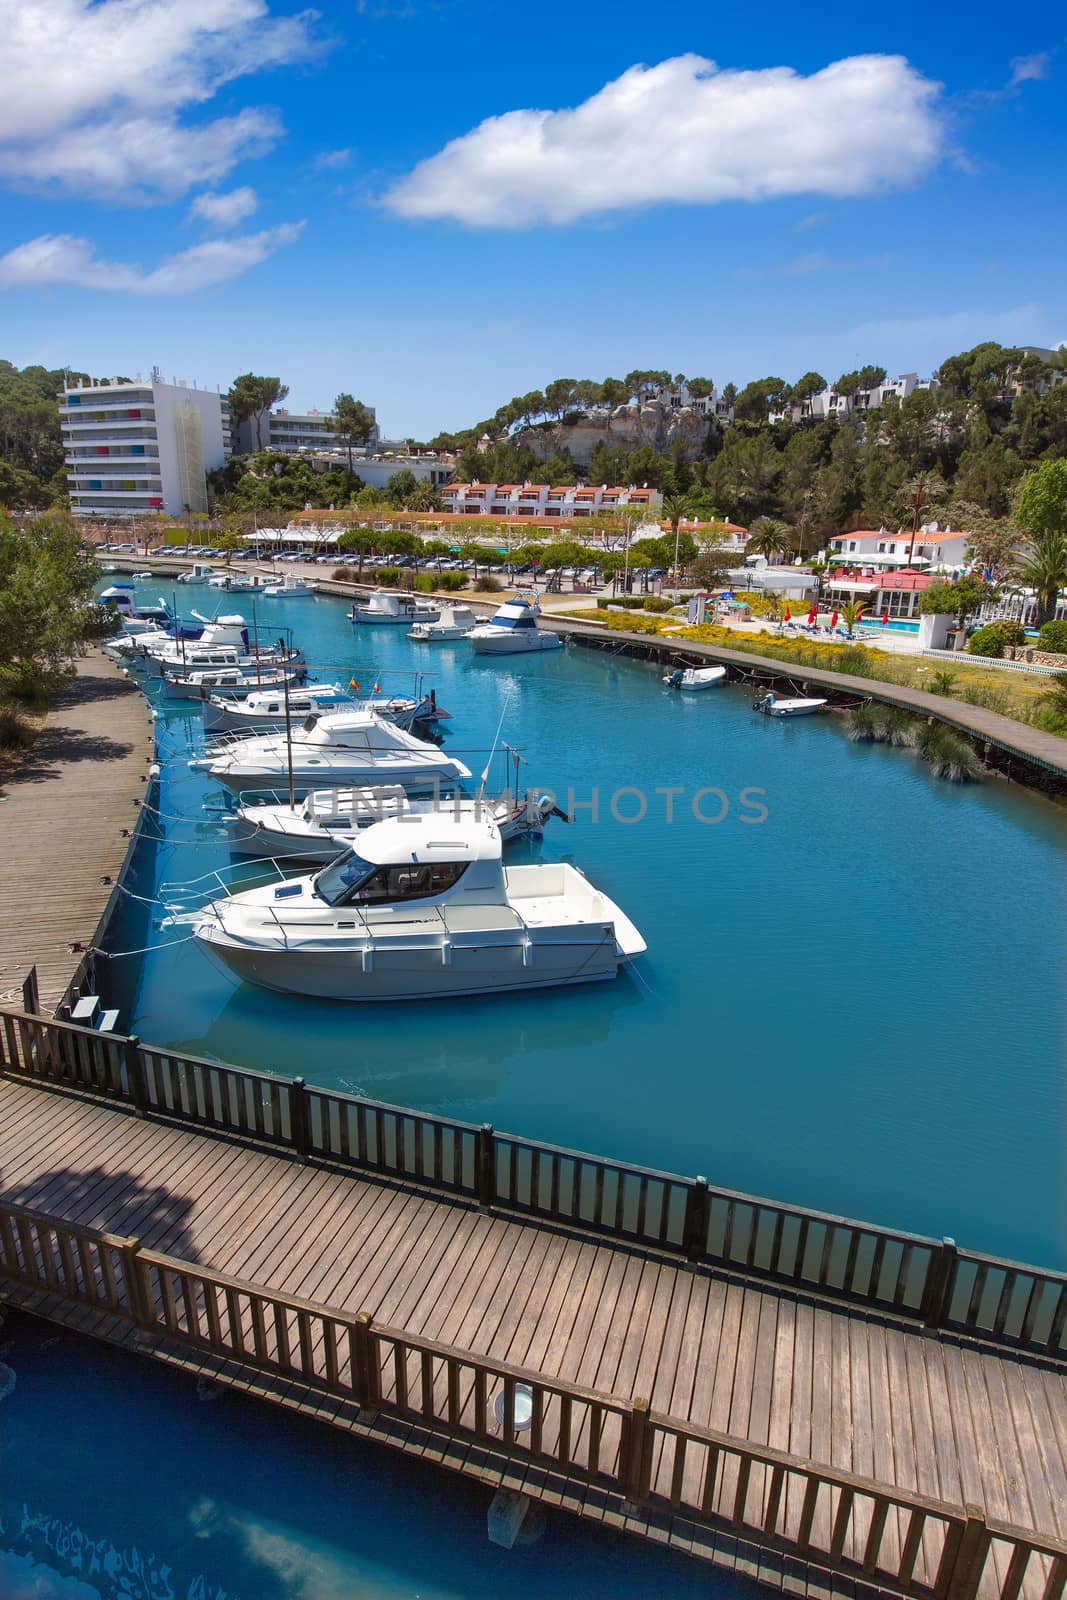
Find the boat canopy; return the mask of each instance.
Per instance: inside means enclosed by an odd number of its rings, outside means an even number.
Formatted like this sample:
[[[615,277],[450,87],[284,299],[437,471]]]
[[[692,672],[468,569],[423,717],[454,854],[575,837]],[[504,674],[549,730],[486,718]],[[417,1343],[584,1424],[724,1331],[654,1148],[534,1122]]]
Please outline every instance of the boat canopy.
[[[359,835],[358,853],[368,865],[423,864],[444,861],[492,861],[501,859],[502,849],[499,830],[486,809],[480,817],[467,815],[457,818],[451,808],[446,806],[442,810],[385,820],[371,826]]]

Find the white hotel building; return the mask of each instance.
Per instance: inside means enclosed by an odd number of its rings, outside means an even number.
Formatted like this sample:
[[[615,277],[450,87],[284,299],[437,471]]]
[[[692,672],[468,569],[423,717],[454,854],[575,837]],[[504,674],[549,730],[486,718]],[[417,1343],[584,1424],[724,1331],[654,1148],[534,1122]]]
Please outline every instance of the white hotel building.
[[[333,430],[333,414],[313,410],[307,413],[293,413],[281,407],[260,418],[258,437],[255,418],[246,418],[236,429],[236,453],[251,454],[261,449],[279,453],[294,455],[326,450],[341,451],[341,444]],[[380,434],[377,422],[367,448],[373,451],[379,440]],[[375,408],[368,408],[373,416]]]
[[[65,452],[71,509],[77,515],[117,516],[161,512],[174,516],[208,510],[207,473],[224,465],[230,450],[230,416],[221,394],[180,383],[166,384],[155,369],[149,380],[79,385],[64,389],[60,402],[60,420]]]

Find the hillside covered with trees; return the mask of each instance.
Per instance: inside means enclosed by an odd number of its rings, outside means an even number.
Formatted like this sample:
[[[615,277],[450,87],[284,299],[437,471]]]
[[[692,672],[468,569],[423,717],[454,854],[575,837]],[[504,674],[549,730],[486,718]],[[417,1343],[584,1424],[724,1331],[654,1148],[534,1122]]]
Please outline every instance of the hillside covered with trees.
[[[1016,536],[1010,520],[1021,481],[1039,462],[1067,457],[1067,384],[1059,371],[1025,352],[989,342],[944,360],[938,371],[939,388],[918,390],[904,400],[889,395],[877,409],[849,408],[842,420],[812,417],[811,398],[826,386],[822,374],[809,371],[792,384],[773,376],[719,391],[735,411],[732,424],[710,423],[703,451],[695,460],[682,442],[666,454],[644,445],[630,451],[599,444],[588,467],[579,467],[563,449],[542,462],[521,438],[524,428],[557,426],[594,408],[641,402],[664,384],[685,384],[692,396],[711,394],[712,380],[637,368],[621,379],[559,380],[505,403],[492,417],[461,433],[439,435],[432,444],[455,450],[460,480],[643,483],[664,491],[673,517],[761,523],[761,536],[787,550],[816,551],[832,535],[856,526],[910,525],[920,475],[922,516],[979,531],[993,552]],[[434,493],[401,469],[383,492],[364,487],[351,451],[369,436],[374,417],[359,401],[339,395],[337,441],[347,461],[320,474],[305,460],[263,452],[234,461],[211,482],[218,509],[231,513],[388,504],[430,511],[437,507]],[[57,400],[65,374],[0,361],[0,505],[15,510],[64,503],[66,490]],[[238,415],[255,416],[288,392],[281,380],[244,374],[229,395]],[[884,368],[866,365],[837,378],[837,393],[851,400],[884,378]]]

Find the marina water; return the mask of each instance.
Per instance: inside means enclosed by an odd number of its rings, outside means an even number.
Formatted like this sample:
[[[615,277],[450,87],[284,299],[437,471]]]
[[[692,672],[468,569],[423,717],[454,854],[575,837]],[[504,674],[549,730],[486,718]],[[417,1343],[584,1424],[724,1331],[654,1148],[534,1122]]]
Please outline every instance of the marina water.
[[[478,774],[499,731],[523,755],[522,783],[553,790],[575,821],[551,821],[542,841],[513,847],[510,860],[572,860],[636,922],[649,953],[612,983],[477,999],[371,1006],[305,1000],[231,982],[151,903],[165,888],[231,864],[215,786],[185,765],[204,743],[198,708],[156,699],[162,767],[157,843],[141,847],[127,896],[107,941],[115,954],[101,981],[127,1032],[183,1050],[663,1168],[773,1198],[959,1241],[960,1245],[1051,1266],[1067,1266],[1064,961],[1067,936],[1059,910],[1067,816],[1041,797],[998,780],[958,787],[937,778],[909,752],[847,742],[838,716],[779,722],[753,714],[751,691],[734,686],[689,696],[664,688],[662,666],[578,647],[530,658],[480,659],[466,644],[419,646],[400,628],[352,626],[341,599],[256,600],[262,629],[291,626],[319,680],[358,681],[362,693],[408,691],[419,669],[450,713],[445,745]],[[498,754],[489,787],[506,777]],[[250,615],[250,595],[229,601]]]

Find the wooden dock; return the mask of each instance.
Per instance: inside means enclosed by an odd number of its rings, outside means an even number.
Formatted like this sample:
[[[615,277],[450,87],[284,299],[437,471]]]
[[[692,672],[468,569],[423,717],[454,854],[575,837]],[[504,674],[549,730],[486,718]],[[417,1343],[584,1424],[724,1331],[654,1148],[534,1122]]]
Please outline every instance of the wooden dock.
[[[138,816],[133,802],[141,800],[152,751],[152,720],[144,697],[110,660],[98,652],[78,662],[73,682],[52,700],[45,724],[24,762],[0,791],[0,821],[5,845],[0,855],[0,993],[11,999],[20,994],[29,970],[35,966],[41,1008],[53,1013],[78,969],[82,950],[94,943],[107,916]]]
[[[741,1569],[785,1588],[821,1587],[815,1571],[925,1600],[1060,1600],[1067,1577],[1067,1276],[1016,1267],[932,1241],[713,1190],[705,1184],[565,1151],[8,1012],[0,1015],[0,1274],[14,1303],[454,1468]],[[534,1410],[528,1430],[513,1425],[525,1384]]]

